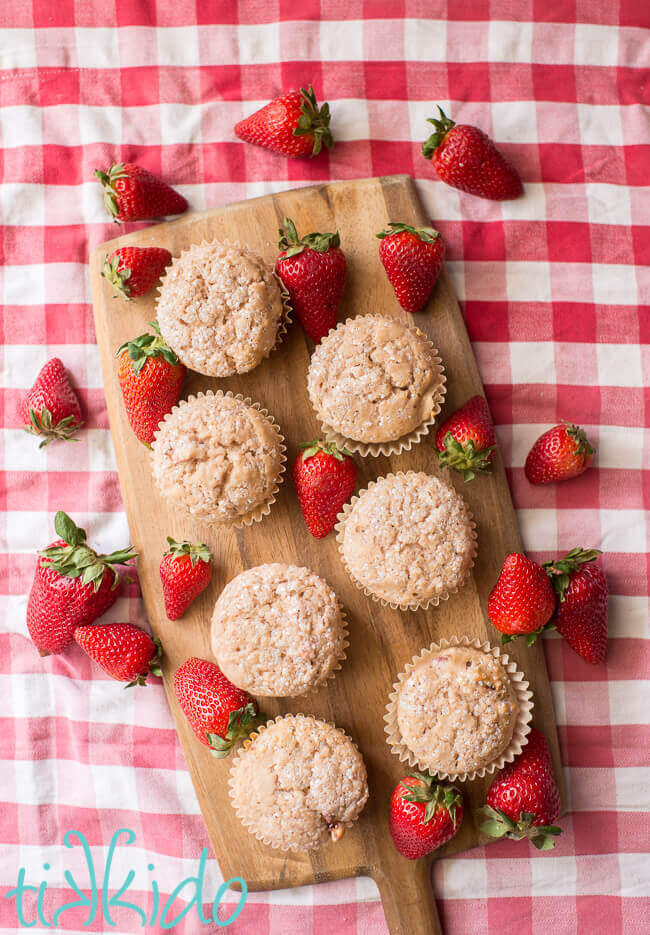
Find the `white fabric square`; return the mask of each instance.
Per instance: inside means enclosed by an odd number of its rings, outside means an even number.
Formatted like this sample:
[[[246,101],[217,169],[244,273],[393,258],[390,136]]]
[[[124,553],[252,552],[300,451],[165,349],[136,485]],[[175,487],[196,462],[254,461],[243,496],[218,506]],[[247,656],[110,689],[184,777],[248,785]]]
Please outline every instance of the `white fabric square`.
[[[581,141],[583,145],[622,147],[625,143],[621,120],[620,108],[616,106],[578,103],[577,105],[570,104],[571,108],[576,107]]]
[[[3,27],[0,31],[0,69],[8,69],[33,68],[37,66],[37,61],[35,39],[36,33],[33,29],[11,28]]]
[[[531,63],[532,53],[533,22],[511,22],[494,20],[489,22],[488,53],[488,61],[496,62]]]
[[[88,28],[82,27],[75,27],[75,34],[79,67],[95,69],[106,68],[120,68],[120,61],[118,39],[118,29],[110,27],[103,28],[99,27]]]
[[[606,26],[597,24],[577,23],[574,28],[575,34],[575,52],[574,61],[576,65],[585,66],[616,66],[618,62],[618,29],[614,26]]]
[[[538,139],[537,120],[537,105],[535,101],[500,101],[490,103],[493,127],[492,136],[496,142],[536,143]]]
[[[595,263],[591,265],[594,300],[597,304],[605,304],[636,305],[638,301],[637,278],[641,276],[643,272],[642,268],[629,265],[603,264]]]
[[[334,61],[359,60],[363,55],[363,22],[358,20],[348,20],[346,21],[321,21],[319,25],[320,31],[320,50],[321,58],[325,66],[328,61]]]
[[[589,224],[602,224],[630,226],[632,222],[631,217],[630,190],[626,186],[601,183],[585,183],[584,188],[587,200]]]
[[[641,352],[639,345],[625,344],[596,344],[598,367],[598,381],[600,386],[615,386],[638,387],[644,386]]]
[[[241,25],[237,26],[237,36],[239,48],[239,62],[243,65],[253,65],[276,62],[280,60],[280,46],[279,27],[278,23],[267,23],[265,24]]]
[[[14,148],[30,146],[39,146],[43,143],[42,120],[42,109],[26,105],[17,105],[15,106],[0,107],[0,134],[3,148]]]
[[[508,300],[518,302],[550,302],[552,297],[551,288],[550,266],[548,262],[542,261],[506,261],[505,265],[506,281],[506,291]]]
[[[368,110],[368,106],[365,100],[355,99],[341,99],[332,106],[332,112],[331,129],[336,141],[346,141],[364,139],[368,139],[370,135]],[[392,138],[381,136],[381,123],[373,133],[373,138]]]
[[[446,62],[447,25],[444,20],[424,19],[405,19],[404,24],[404,57],[405,61],[436,62]],[[399,24],[395,23],[395,28],[399,30]]]
[[[197,26],[175,26],[173,27],[158,27],[156,32],[159,66],[176,66],[197,67],[200,63],[198,33]]]
[[[0,184],[0,215],[3,225],[8,226],[14,225],[37,226],[43,225],[45,220],[44,207],[44,186],[25,182],[8,183]]]

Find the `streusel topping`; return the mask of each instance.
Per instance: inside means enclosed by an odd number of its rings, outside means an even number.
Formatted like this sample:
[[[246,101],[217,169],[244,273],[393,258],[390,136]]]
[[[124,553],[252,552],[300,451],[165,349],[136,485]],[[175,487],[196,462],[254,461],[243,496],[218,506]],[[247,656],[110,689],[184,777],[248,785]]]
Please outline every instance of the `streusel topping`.
[[[514,688],[500,661],[491,655],[471,647],[451,647],[424,657],[399,685],[397,703],[397,723],[403,742],[415,755],[421,768],[448,774],[472,772],[490,764],[506,749],[512,738],[517,718],[517,702]]]
[[[216,602],[212,619],[212,650],[222,671],[234,684],[258,696],[289,696],[300,695],[327,679],[344,653],[344,632],[340,609],[335,593],[323,579],[307,568],[277,563],[256,566],[240,574],[227,584]]]
[[[280,720],[269,724],[237,758],[231,770],[231,798],[237,814],[251,832],[276,847],[289,850],[318,848],[329,840],[338,839],[345,828],[358,817],[368,798],[366,770],[361,754],[345,734],[329,724],[309,717],[288,715]]]
[[[441,368],[436,361],[436,354],[422,333],[395,318],[370,315],[349,320],[340,325],[321,342],[312,355],[308,376],[308,391],[317,415],[325,424],[346,437],[363,443],[379,443],[397,439],[408,434],[430,418],[434,406],[441,398],[444,392]]]
[[[269,500],[278,482],[282,460],[281,440],[273,424],[256,409],[241,400],[220,394],[207,394],[191,398],[174,409],[161,424],[153,444],[152,467],[154,479],[166,500],[182,507],[201,519],[216,523],[228,523],[247,515]]]
[[[342,536],[342,553],[349,572],[366,589],[387,602],[398,604],[414,604],[446,595],[460,586],[470,570],[475,551],[470,512],[463,499],[455,490],[434,476],[423,473],[409,472],[382,478],[362,493],[348,514],[344,524]]]
[[[240,244],[215,241],[208,244],[194,244],[173,262],[163,278],[157,305],[157,315],[162,335],[187,367],[202,374],[219,377],[248,372],[269,355],[275,343],[283,309],[279,284],[262,259]]]

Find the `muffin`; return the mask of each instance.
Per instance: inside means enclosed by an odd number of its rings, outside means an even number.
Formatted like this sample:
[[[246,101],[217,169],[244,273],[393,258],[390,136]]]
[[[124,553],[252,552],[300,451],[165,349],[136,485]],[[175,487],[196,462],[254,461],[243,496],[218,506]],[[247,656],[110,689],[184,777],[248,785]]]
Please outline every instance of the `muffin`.
[[[173,261],[163,278],[157,302],[157,316],[162,336],[188,369],[210,376],[221,377],[245,373],[256,367],[268,356],[275,345],[284,311],[282,295],[278,281],[262,259],[241,244],[215,241],[208,243],[194,244]]]
[[[387,725],[390,746],[411,764],[444,777],[467,778],[502,766],[504,761],[499,759],[512,745],[516,735],[517,743],[525,737],[530,716],[530,693],[526,692],[527,685],[513,663],[487,644],[472,643],[467,638],[452,645],[433,646],[418,655],[399,677],[388,706]]]
[[[182,401],[167,415],[157,431],[152,447],[152,467],[154,479],[164,499],[171,505],[182,508],[199,519],[218,524],[248,524],[268,513],[275,497],[284,467],[284,444],[277,426],[268,414],[257,405],[230,394],[208,392]]]
[[[258,696],[292,696],[302,694],[325,681],[339,666],[347,645],[343,617],[335,593],[325,581],[307,568],[274,563],[255,567],[238,575],[224,588],[215,605],[212,620],[212,650],[221,670],[236,685]]]
[[[445,392],[443,370],[435,349],[420,331],[395,318],[367,314],[342,323],[323,340],[312,356],[308,374],[308,391],[312,404],[328,438],[365,445],[389,443],[389,450],[400,451],[399,440],[410,443],[426,433],[439,409]],[[369,450],[372,455],[381,452]]]
[[[302,715],[286,715],[259,729],[237,754],[230,773],[230,797],[237,816],[252,834],[272,847],[284,850],[309,850],[319,848],[330,840],[337,841],[360,814],[368,798],[367,776],[363,759],[355,744],[342,731],[323,721]]]
[[[395,607],[410,609],[436,604],[458,590],[470,573],[476,550],[476,534],[470,511],[461,496],[435,476],[409,471],[380,478],[345,506],[337,527],[339,550],[350,576],[367,595]]]

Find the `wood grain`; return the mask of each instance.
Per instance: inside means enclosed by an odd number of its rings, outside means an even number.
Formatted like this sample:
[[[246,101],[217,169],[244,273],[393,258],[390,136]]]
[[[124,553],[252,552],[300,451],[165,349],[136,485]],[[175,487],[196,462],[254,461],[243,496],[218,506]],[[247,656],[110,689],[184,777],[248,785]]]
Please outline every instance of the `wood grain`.
[[[148,451],[133,437],[125,417],[116,377],[115,350],[124,341],[141,333],[155,316],[155,293],[131,302],[115,299],[100,272],[105,254],[121,244],[165,246],[176,256],[193,242],[221,237],[245,242],[272,264],[277,253],[276,232],[285,214],[293,218],[300,232],[339,230],[350,270],[340,318],[377,311],[416,322],[439,349],[448,377],[448,397],[440,418],[483,389],[461,312],[444,271],[424,313],[410,317],[398,307],[378,258],[376,234],[390,220],[428,224],[410,176],[395,176],[303,188],[187,216],[113,240],[95,250],[90,260],[97,338],[122,491],[134,546],[139,551],[138,571],[150,624],[165,646],[164,684],[212,845],[224,877],[243,876],[252,890],[294,886],[359,875],[371,875],[377,881],[392,935],[426,935],[440,931],[430,886],[431,859],[407,862],[394,849],[387,827],[387,801],[403,770],[385,743],[382,716],[391,684],[410,658],[433,640],[459,633],[499,642],[486,614],[487,597],[507,553],[523,549],[501,459],[497,453],[493,474],[465,486],[459,474],[443,474],[467,499],[478,526],[479,550],[472,578],[456,596],[427,612],[405,613],[381,607],[367,598],[349,581],[339,560],[334,535],[317,542],[306,531],[288,473],[270,517],[241,531],[219,530],[171,512],[152,487]],[[350,623],[350,646],[343,670],[324,688],[303,699],[264,700],[266,714],[303,711],[334,722],[357,740],[368,766],[371,798],[356,826],[337,844],[315,853],[286,855],[261,845],[240,826],[228,802],[226,788],[228,761],[216,761],[196,740],[175,701],[172,689],[172,672],[191,654],[211,659],[209,633],[211,609],[224,584],[243,569],[274,559],[305,564],[329,581],[345,605]],[[319,427],[306,397],[306,375],[311,347],[299,326],[295,325],[272,357],[248,375],[219,381],[190,374],[183,395],[216,386],[252,397],[268,408],[282,427],[291,464],[300,444],[317,436]],[[167,535],[209,543],[216,561],[212,584],[180,622],[166,620],[157,570]],[[548,736],[559,786],[563,784],[551,697],[541,644],[528,649],[519,641],[508,649],[525,672],[535,693],[534,724]],[[422,470],[439,473],[429,436],[411,452],[393,458],[359,459],[361,485],[393,470]],[[469,848],[480,842],[472,812],[482,804],[491,777],[468,784],[464,791],[469,805],[461,831],[441,853],[448,854]]]

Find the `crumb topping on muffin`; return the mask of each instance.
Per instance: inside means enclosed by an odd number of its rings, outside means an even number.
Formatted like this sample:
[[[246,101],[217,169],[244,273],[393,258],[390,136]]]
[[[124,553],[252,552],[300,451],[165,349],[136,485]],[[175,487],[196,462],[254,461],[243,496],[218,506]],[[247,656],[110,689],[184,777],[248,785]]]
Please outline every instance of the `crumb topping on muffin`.
[[[307,568],[277,563],[254,567],[240,574],[228,583],[217,600],[212,619],[212,650],[222,671],[234,684],[258,696],[290,696],[299,695],[320,684],[330,675],[344,654],[344,629],[339,605],[335,593],[323,579]]]
[[[273,424],[255,408],[234,397],[209,393],[191,398],[174,409],[161,424],[152,447],[152,466],[154,479],[165,499],[184,508],[199,518],[216,523],[228,523],[247,515],[270,499],[279,479],[283,458],[281,440]]]
[[[380,478],[377,483],[362,492],[345,519],[341,538],[343,558],[353,578],[374,595],[390,603],[405,605],[443,597],[460,586],[471,568],[475,547],[470,511],[461,496],[452,488],[434,476],[424,473],[409,472]]]
[[[258,366],[274,347],[283,311],[280,287],[272,272],[260,257],[241,244],[214,241],[210,243],[195,244],[173,261],[163,278],[157,303],[157,316],[162,335],[183,363],[190,369],[203,374],[219,377],[245,373]]]
[[[422,768],[447,774],[472,772],[490,764],[505,750],[512,738],[517,718],[516,694],[506,671],[494,656],[471,647],[458,646],[441,650],[421,659],[399,685],[397,701],[397,724],[404,744],[413,752]]]
[[[366,769],[360,752],[345,734],[331,725],[310,717],[288,715],[267,725],[245,750],[240,753],[232,767],[230,781],[231,800],[239,817],[253,834],[275,847],[289,850],[318,848],[329,840],[338,840],[346,827],[358,817],[368,798]]]
[[[412,431],[430,418],[434,405],[444,394],[442,372],[434,351],[422,332],[395,318],[369,315],[346,321],[329,334],[315,350],[311,360],[308,377],[308,391],[317,415],[324,424],[350,439],[366,443],[379,443],[398,439]]]

